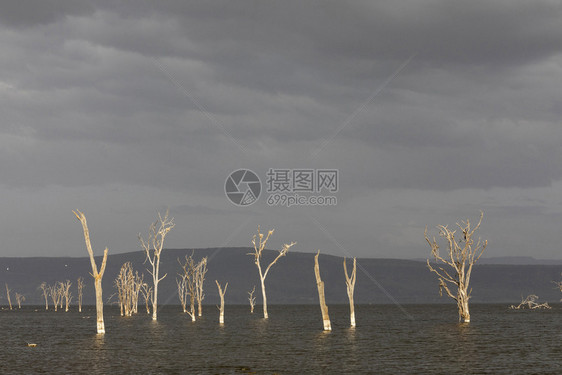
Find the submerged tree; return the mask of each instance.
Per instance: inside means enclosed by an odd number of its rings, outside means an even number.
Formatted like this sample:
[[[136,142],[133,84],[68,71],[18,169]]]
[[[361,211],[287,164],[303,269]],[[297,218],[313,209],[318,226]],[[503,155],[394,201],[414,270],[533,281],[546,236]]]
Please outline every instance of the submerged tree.
[[[42,291],[43,296],[45,300],[45,307],[47,311],[48,309],[48,304],[49,288],[46,283],[47,282],[42,282],[38,289],[41,289]]]
[[[72,299],[72,293],[70,292],[70,288],[71,284],[70,280],[66,280],[66,282],[60,282],[59,286],[62,299],[61,298],[61,307],[62,305],[62,300],[63,298],[65,302],[65,312],[69,312],[69,306],[70,302]]]
[[[290,244],[284,244],[283,247],[273,261],[266,267],[265,271],[262,271],[261,260],[263,251],[271,234],[273,234],[274,230],[270,230],[266,236],[260,232],[260,228],[258,225],[258,234],[253,236],[252,243],[254,247],[254,252],[247,255],[254,255],[255,263],[258,269],[260,279],[261,283],[262,295],[263,309],[264,319],[268,319],[267,304],[267,300],[265,286],[265,279],[270,269],[279,259],[287,254],[289,250],[295,243],[294,241]]]
[[[151,287],[146,283],[142,283],[140,286],[140,293],[143,297],[147,313],[148,314],[150,314],[150,309],[149,305],[151,301],[152,291],[152,287]]]
[[[105,248],[101,266],[99,272],[95,261],[92,248],[85,215],[81,211],[77,210],[73,212],[77,218],[82,224],[86,247],[90,258],[92,270],[91,274],[94,278],[94,282],[96,298],[97,328],[97,334],[105,334],[105,329],[103,315],[102,281],[102,278],[105,271],[108,252],[108,247]]]
[[[16,292],[15,295],[16,300],[18,305],[18,309],[21,309],[21,303],[25,301],[25,296],[21,294]]]
[[[525,298],[522,297],[521,303],[517,306],[511,305],[510,308],[513,309],[520,309],[524,308],[533,309],[551,309],[551,305],[550,307],[547,302],[540,304],[538,302],[539,297],[536,295],[530,294],[532,295],[529,295]]]
[[[441,296],[444,289],[448,296],[457,302],[459,316],[459,320],[466,323],[470,322],[469,303],[471,291],[468,290],[472,269],[474,264],[480,257],[484,251],[487,245],[487,241],[481,241],[480,237],[475,244],[473,237],[475,233],[480,226],[483,218],[483,212],[481,212],[480,218],[476,226],[473,229],[468,219],[464,222],[456,224],[462,235],[455,237],[456,230],[450,230],[447,226],[439,225],[438,227],[440,237],[444,238],[447,245],[447,255],[443,258],[439,252],[440,248],[435,238],[429,239],[426,228],[424,235],[426,240],[430,246],[432,255],[437,263],[441,263],[449,266],[449,269],[439,266],[433,267],[427,258],[427,265],[430,271],[437,274],[439,282],[439,291]],[[453,286],[452,291],[449,285]]]
[[[138,271],[134,275],[132,265],[129,261],[123,264],[117,277],[114,281],[118,296],[121,316],[130,316],[137,311],[138,295],[140,291],[140,285],[142,282],[142,277],[138,275]]]
[[[253,314],[254,310],[256,297],[254,295],[255,290],[255,286],[254,284],[252,291],[248,292],[249,297],[248,298],[250,304],[251,310],[250,312]]]
[[[346,281],[346,285],[347,291],[350,307],[350,321],[351,327],[355,327],[356,325],[354,306],[354,290],[356,279],[356,259],[354,256],[353,261],[353,267],[351,272],[351,276],[349,276],[346,264],[346,260],[344,257],[343,264]]]
[[[190,256],[185,256],[185,262],[183,263],[178,259],[183,271],[180,275],[180,279],[176,280],[178,285],[178,292],[180,295],[180,300],[184,312],[189,314],[193,322],[196,320],[195,306],[196,284],[196,271],[197,266],[192,256]],[[189,309],[187,309],[187,299],[188,295],[190,303]]]
[[[10,292],[11,290],[9,288],[7,282],[5,285],[6,288],[7,298],[9,305],[9,309],[12,310],[12,305],[10,296]]]
[[[224,324],[224,296],[226,292],[228,285],[228,281],[225,285],[223,290],[221,286],[217,280],[215,280],[217,285],[221,303],[220,305],[219,312],[219,322],[220,324]]]
[[[77,280],[78,299],[78,311],[81,312],[82,310],[83,291],[84,284],[83,282],[83,278],[81,277],[80,276]]]
[[[59,306],[62,295],[61,290],[59,286],[59,283],[56,283],[51,286],[48,287],[49,293],[50,296],[53,303],[55,313],[58,309],[58,305]]]
[[[325,331],[331,331],[331,324],[328,312],[328,307],[325,301],[324,287],[324,283],[321,279],[318,259],[320,252],[319,250],[314,258],[315,262],[314,268],[317,285],[318,292],[320,305],[321,309],[323,322],[323,326]]]
[[[172,218],[169,218],[169,213],[168,209],[163,217],[159,212],[158,215],[158,220],[151,224],[148,236],[146,240],[139,234],[138,238],[143,249],[146,254],[146,258],[152,266],[152,270],[148,270],[153,279],[152,310],[152,319],[157,321],[157,307],[158,285],[161,280],[165,278],[167,274],[159,278],[160,258],[164,243],[165,238],[168,233],[175,225]]]
[[[195,296],[198,306],[198,316],[201,317],[202,315],[202,302],[205,296],[203,292],[203,286],[205,278],[205,274],[207,273],[207,257],[205,257],[197,264],[194,276],[195,276]]]

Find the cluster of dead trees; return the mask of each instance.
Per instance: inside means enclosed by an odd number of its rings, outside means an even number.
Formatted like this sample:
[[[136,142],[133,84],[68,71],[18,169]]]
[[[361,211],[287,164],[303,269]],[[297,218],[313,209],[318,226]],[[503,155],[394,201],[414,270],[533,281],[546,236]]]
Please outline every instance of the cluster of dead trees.
[[[199,262],[195,261],[193,255],[185,256],[185,261],[177,260],[183,270],[176,279],[178,290],[178,294],[183,311],[191,317],[192,321],[196,321],[195,303],[197,302],[198,308],[197,316],[202,317],[202,302],[205,296],[203,292],[203,286],[207,269],[207,257],[202,258]],[[188,306],[188,299],[189,301],[189,309]]]
[[[65,282],[57,282],[52,285],[48,285],[44,281],[39,287],[42,291],[45,302],[45,309],[49,310],[49,296],[51,300],[55,311],[57,311],[60,306],[61,310],[65,306],[65,312],[69,312],[69,307],[73,296],[70,288],[72,284],[70,280],[66,280]],[[78,287],[78,294],[79,310],[81,312],[83,287],[83,279],[79,278],[77,283]]]
[[[5,286],[6,288],[7,299],[10,311],[11,310],[14,309],[13,308],[11,300],[11,294],[10,296],[11,290],[6,282]],[[24,295],[17,292],[15,294],[16,301],[18,305],[18,309],[21,309],[21,303],[25,301],[25,297]]]
[[[537,295],[531,294],[524,298],[522,297],[521,303],[517,306],[511,305],[510,308],[513,309],[551,309],[551,307],[547,302],[541,303],[538,302],[539,297]]]

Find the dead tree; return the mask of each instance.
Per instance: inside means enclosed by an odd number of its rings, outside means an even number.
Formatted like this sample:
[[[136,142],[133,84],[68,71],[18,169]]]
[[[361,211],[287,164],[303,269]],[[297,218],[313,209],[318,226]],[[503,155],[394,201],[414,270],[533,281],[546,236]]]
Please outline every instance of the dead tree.
[[[254,284],[252,291],[248,292],[249,297],[248,298],[248,299],[250,303],[251,311],[250,311],[253,315],[254,310],[256,297],[253,295],[255,291],[255,286]]]
[[[221,287],[221,286],[217,280],[215,280],[217,285],[221,303],[220,305],[219,312],[220,310],[219,319],[219,324],[224,324],[224,296],[226,292],[228,286],[228,282],[227,282],[224,287],[224,291]]]
[[[5,285],[6,288],[7,298],[9,305],[10,310],[12,310],[12,306],[11,302],[10,293],[11,290],[9,288],[7,282]]]
[[[315,264],[314,268],[317,285],[320,305],[321,309],[324,329],[326,331],[331,331],[331,324],[328,312],[328,308],[325,301],[324,287],[324,283],[321,279],[318,259],[320,252],[319,250],[314,259],[315,260]]]
[[[142,283],[140,286],[140,293],[143,297],[147,313],[148,314],[150,314],[150,309],[149,305],[151,301],[152,291],[152,287],[151,287],[146,283]]]
[[[178,295],[180,302],[181,307],[183,312],[187,314],[187,300],[188,296],[187,287],[187,278],[185,274],[180,274],[180,278],[176,278],[176,282],[178,290]]]
[[[15,295],[16,300],[18,305],[18,309],[21,309],[21,303],[25,301],[25,296],[16,292]]]
[[[126,262],[122,266],[118,275],[114,281],[114,284],[117,290],[121,316],[131,316],[138,311],[138,296],[140,292],[141,286],[143,283],[143,275],[139,276],[137,271],[133,272],[132,264],[130,262]]]
[[[255,263],[258,269],[261,285],[262,293],[263,309],[264,319],[268,319],[267,304],[267,300],[265,286],[265,279],[270,269],[279,259],[287,254],[289,250],[295,243],[294,241],[290,244],[284,244],[282,250],[280,250],[278,254],[274,260],[270,263],[264,271],[262,271],[261,261],[262,253],[271,234],[273,234],[274,230],[270,230],[266,236],[260,232],[260,228],[258,225],[258,234],[253,236],[252,243],[254,247],[254,252],[247,255],[254,255]]]
[[[350,307],[350,321],[351,327],[355,327],[356,325],[354,306],[354,290],[356,279],[356,259],[354,256],[353,261],[353,268],[351,272],[351,276],[349,276],[346,264],[346,260],[344,257],[343,264],[346,281],[347,294],[348,296]]]
[[[182,263],[178,258],[178,261],[181,266],[183,270],[183,274],[181,274],[180,284],[178,286],[178,291],[181,285],[182,295],[179,297],[183,299],[184,312],[189,314],[193,322],[196,320],[195,304],[196,286],[196,281],[197,265],[192,256],[185,256],[185,263]],[[187,309],[187,296],[189,296],[190,304],[189,309]]]
[[[48,309],[48,299],[49,291],[46,282],[42,282],[40,286],[39,287],[42,291],[43,296],[45,300],[45,307],[47,311]]]
[[[80,276],[77,280],[78,299],[78,310],[80,313],[82,309],[83,291],[84,284],[83,282],[83,278],[81,277]]]
[[[62,306],[62,302],[63,298],[65,302],[65,312],[69,312],[69,305],[72,298],[72,293],[70,292],[70,288],[71,284],[70,280],[66,280],[66,282],[62,283],[63,282],[60,283],[61,303]]]
[[[59,306],[62,295],[60,291],[59,283],[56,283],[51,286],[48,287],[49,293],[50,296],[53,303],[54,308],[55,312],[58,310],[58,306]]]
[[[145,241],[140,233],[138,237],[141,245],[146,254],[146,258],[152,266],[152,270],[148,270],[153,279],[152,309],[152,319],[157,321],[157,307],[158,285],[160,281],[166,277],[166,274],[159,278],[160,258],[164,243],[165,238],[168,233],[175,225],[172,218],[169,218],[169,211],[165,211],[167,213],[163,216],[158,212],[158,220],[150,225],[148,237]]]
[[[547,302],[540,304],[538,302],[539,297],[536,295],[530,294],[532,295],[529,295],[525,298],[522,297],[521,303],[517,306],[511,305],[510,308],[513,309],[522,309],[526,308],[531,309],[551,309],[551,305],[550,307]]]
[[[201,317],[202,315],[202,302],[205,296],[203,292],[203,286],[205,278],[205,274],[207,273],[207,257],[204,257],[197,265],[195,275],[195,296],[198,306],[198,316]]]
[[[481,241],[480,237],[475,244],[473,237],[474,234],[480,226],[483,218],[483,212],[481,212],[480,218],[476,226],[472,228],[469,220],[456,224],[462,233],[461,238],[455,237],[456,230],[450,230],[447,226],[439,225],[439,236],[445,239],[447,246],[447,254],[446,258],[442,257],[439,253],[440,248],[435,238],[430,239],[427,234],[427,227],[424,234],[426,240],[430,246],[432,255],[437,263],[442,263],[449,266],[449,270],[441,266],[434,268],[430,263],[429,259],[427,259],[427,265],[430,271],[437,274],[439,282],[439,291],[441,296],[444,289],[448,296],[457,302],[459,316],[459,320],[466,323],[470,322],[469,303],[471,291],[468,290],[472,269],[474,264],[480,257],[484,251],[487,245],[487,241]],[[453,285],[456,289],[451,290],[448,285]]]
[[[78,210],[72,212],[82,224],[86,247],[90,258],[92,270],[91,274],[94,278],[94,282],[96,298],[97,326],[97,334],[105,334],[105,329],[103,315],[102,281],[102,278],[105,271],[107,259],[108,249],[106,246],[99,272],[95,261],[91,244],[86,218],[84,214]]]

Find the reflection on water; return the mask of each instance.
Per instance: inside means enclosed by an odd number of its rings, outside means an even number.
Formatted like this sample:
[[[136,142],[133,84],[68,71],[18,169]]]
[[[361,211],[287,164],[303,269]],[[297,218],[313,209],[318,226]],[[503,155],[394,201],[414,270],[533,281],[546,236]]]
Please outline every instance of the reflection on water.
[[[316,306],[270,306],[270,319],[266,320],[258,313],[250,314],[246,306],[229,306],[225,324],[218,325],[218,312],[210,307],[205,310],[205,316],[194,322],[177,307],[167,306],[160,311],[157,322],[152,321],[150,315],[141,314],[131,317],[120,317],[118,308],[106,307],[106,335],[95,334],[95,318],[95,307],[87,308],[83,313],[46,311],[27,306],[19,311],[0,311],[0,325],[4,332],[0,349],[0,373],[86,373],[90,374],[127,373],[163,374],[204,373],[219,374],[376,373],[432,373],[455,374],[478,373],[562,373],[562,348],[560,340],[562,305],[555,305],[551,311],[514,312],[501,305],[471,305],[473,322],[459,325],[454,305],[424,305],[406,306],[410,319],[393,306],[359,306],[357,310],[358,327],[349,327],[348,305],[330,306],[333,332],[323,332],[320,312]],[[37,347],[28,347],[27,342],[37,343]]]

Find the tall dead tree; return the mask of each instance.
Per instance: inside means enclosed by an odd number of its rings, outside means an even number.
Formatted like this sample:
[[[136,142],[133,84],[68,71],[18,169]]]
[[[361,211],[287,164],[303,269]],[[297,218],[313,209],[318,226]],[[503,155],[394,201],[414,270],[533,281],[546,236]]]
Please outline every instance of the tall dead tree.
[[[262,267],[261,263],[262,253],[264,249],[271,234],[273,234],[274,230],[270,230],[266,236],[260,232],[260,228],[258,225],[258,234],[253,236],[252,243],[254,247],[254,252],[247,255],[253,255],[255,263],[258,269],[261,285],[262,293],[263,309],[264,319],[268,319],[267,305],[267,301],[265,285],[265,279],[270,269],[279,259],[287,254],[289,250],[295,243],[294,241],[290,244],[284,244],[283,247],[273,261],[266,267],[265,271],[262,271]]]
[[[168,233],[175,225],[172,218],[169,218],[169,213],[168,209],[163,217],[159,212],[158,215],[158,220],[151,224],[148,236],[146,240],[139,234],[138,238],[142,247],[146,254],[146,258],[152,266],[152,270],[148,270],[153,279],[152,309],[152,319],[157,321],[157,307],[158,285],[160,281],[166,277],[166,274],[159,278],[160,258],[164,243],[165,238]]]
[[[21,309],[21,303],[25,301],[25,296],[21,294],[16,292],[15,295],[16,300],[18,305],[18,309]]]
[[[481,241],[480,237],[475,244],[473,237],[480,226],[483,218],[483,212],[481,212],[480,218],[476,226],[472,228],[469,220],[456,224],[461,233],[459,236],[455,236],[457,230],[451,230],[446,226],[440,225],[437,227],[439,231],[439,236],[445,239],[447,250],[447,255],[443,258],[439,252],[440,248],[434,236],[431,240],[428,236],[426,227],[424,235],[427,242],[431,248],[432,255],[437,263],[449,266],[448,268],[437,266],[433,267],[427,258],[427,265],[430,271],[437,274],[439,282],[439,291],[441,296],[444,289],[448,296],[457,302],[459,316],[459,320],[466,323],[470,322],[469,303],[471,291],[468,290],[472,269],[474,264],[480,257],[483,253],[487,245],[487,241]],[[451,285],[453,290],[448,287]]]
[[[45,300],[45,307],[47,311],[48,309],[48,299],[49,291],[46,282],[42,282],[40,286],[39,287],[42,291],[43,296]]]
[[[254,284],[252,291],[248,292],[249,297],[248,298],[250,305],[251,309],[250,313],[251,312],[253,315],[254,311],[256,297],[254,295],[255,290],[255,286]]]
[[[80,276],[77,280],[78,299],[78,311],[81,312],[82,310],[83,291],[84,284],[83,282],[83,278],[81,277]]]
[[[203,286],[205,278],[205,274],[207,273],[207,257],[204,257],[197,265],[195,273],[195,296],[198,306],[198,316],[201,317],[202,315],[202,302],[205,296],[203,292]]]
[[[343,264],[346,281],[347,294],[348,296],[350,307],[350,321],[351,327],[355,327],[356,325],[354,306],[354,290],[356,279],[356,259],[354,256],[353,261],[353,267],[351,272],[351,276],[349,276],[346,264],[346,260],[344,257]]]
[[[72,298],[72,293],[70,292],[70,288],[71,284],[70,280],[66,280],[66,282],[61,282],[60,285],[60,291],[62,299],[61,298],[61,303],[62,305],[62,300],[63,298],[65,302],[65,312],[69,312],[69,305]]]
[[[10,310],[12,310],[12,305],[10,296],[10,292],[11,290],[9,288],[7,282],[5,285],[6,288],[7,298],[9,305]]]
[[[324,329],[326,331],[331,331],[331,324],[328,312],[328,307],[326,304],[325,300],[324,287],[324,283],[321,279],[318,259],[320,252],[319,250],[315,257],[315,263],[314,268],[317,285],[322,316]]]
[[[225,285],[223,290],[221,286],[217,280],[215,280],[217,285],[221,303],[220,305],[219,312],[219,324],[224,324],[224,296],[226,292],[228,285],[228,281]]]
[[[105,271],[107,259],[108,249],[106,246],[99,272],[95,261],[92,248],[85,215],[81,211],[77,210],[73,212],[77,218],[82,224],[86,247],[90,258],[92,270],[91,274],[94,279],[94,283],[96,298],[97,326],[97,334],[105,334],[105,329],[103,315],[102,281],[102,278]]]

